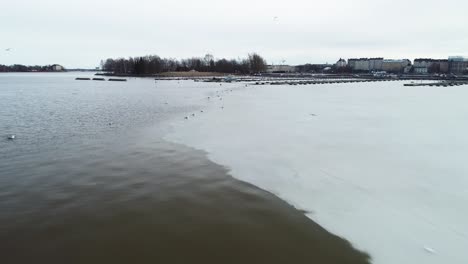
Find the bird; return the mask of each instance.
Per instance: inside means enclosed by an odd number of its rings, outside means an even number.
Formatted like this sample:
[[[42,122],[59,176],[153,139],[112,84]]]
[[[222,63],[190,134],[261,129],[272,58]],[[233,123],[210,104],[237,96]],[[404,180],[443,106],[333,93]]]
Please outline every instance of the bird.
[[[273,21],[277,22],[279,18],[278,16],[274,16],[273,19]]]
[[[7,49],[4,50],[6,51],[11,51],[11,48],[7,48]]]
[[[431,254],[435,254],[436,252],[433,248],[425,246],[424,245],[424,250],[429,253]]]
[[[14,140],[16,137],[16,135],[12,134],[13,135],[9,135],[7,138],[10,140]]]
[[[186,115],[184,119],[188,119],[188,115],[187,117]]]

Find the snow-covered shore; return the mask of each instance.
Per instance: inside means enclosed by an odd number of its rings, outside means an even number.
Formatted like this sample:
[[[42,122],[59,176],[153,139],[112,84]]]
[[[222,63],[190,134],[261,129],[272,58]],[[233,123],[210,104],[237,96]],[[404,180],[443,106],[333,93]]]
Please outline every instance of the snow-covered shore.
[[[176,122],[166,139],[206,151],[213,161],[229,168],[234,177],[270,191],[300,209],[307,211],[308,216],[331,232],[348,239],[356,248],[368,252],[376,264],[412,263],[465,263],[468,259],[468,165],[466,159],[468,152],[468,103],[468,91],[466,86],[445,88],[429,87],[403,87],[401,82],[386,83],[343,84],[312,86],[254,86],[232,85],[220,87],[223,92],[211,95],[203,112]]]

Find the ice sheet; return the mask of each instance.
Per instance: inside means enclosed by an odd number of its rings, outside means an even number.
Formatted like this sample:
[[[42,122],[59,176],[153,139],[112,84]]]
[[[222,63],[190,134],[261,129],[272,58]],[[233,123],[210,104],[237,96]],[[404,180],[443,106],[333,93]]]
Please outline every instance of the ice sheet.
[[[176,121],[166,139],[207,151],[213,161],[228,167],[234,177],[270,191],[298,208],[308,212],[308,216],[331,232],[346,238],[356,247],[369,253],[377,264],[412,263],[468,263],[468,103],[468,86],[454,87],[403,87],[401,82],[288,86],[239,86],[231,91],[219,92],[221,100],[214,94],[207,100],[205,110],[186,120]],[[228,88],[220,86],[220,91]]]

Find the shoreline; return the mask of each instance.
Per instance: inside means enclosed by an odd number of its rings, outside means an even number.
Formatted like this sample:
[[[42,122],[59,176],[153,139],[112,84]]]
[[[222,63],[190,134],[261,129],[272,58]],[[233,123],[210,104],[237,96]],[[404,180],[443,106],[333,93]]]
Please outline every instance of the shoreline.
[[[190,111],[199,113],[207,91],[214,91],[220,85],[185,82],[166,83],[156,89],[150,80],[132,80],[127,83],[117,84],[73,82],[68,75],[44,80],[35,76],[28,81],[13,78],[6,87],[5,108],[15,114],[3,116],[3,124],[13,123],[17,114],[39,122],[28,122],[28,128],[13,127],[18,135],[16,141],[0,140],[0,156],[6,157],[0,164],[2,183],[0,187],[0,240],[9,242],[1,246],[6,263],[29,263],[34,262],[63,263],[66,258],[69,263],[233,263],[287,263],[306,264],[313,262],[336,264],[369,264],[368,254],[353,249],[349,242],[329,232],[308,218],[303,213],[271,193],[232,177],[226,168],[209,160],[205,152],[162,140],[172,122]],[[43,98],[31,93],[31,98],[42,98],[41,112],[15,108],[27,99],[28,93],[24,92],[24,101],[13,101],[17,88],[36,90],[44,89]],[[73,121],[79,118],[75,109],[86,109],[95,119],[86,121],[89,126],[80,126],[80,135],[69,135],[77,130]],[[44,117],[55,111],[62,112],[63,117],[52,120]],[[122,101],[128,104],[122,109]]]
[[[296,80],[334,79],[355,80],[394,80],[417,81],[421,80],[434,81],[468,81],[468,75],[456,76],[442,76],[422,74],[391,74],[387,76],[376,76],[372,73],[344,74],[298,73],[271,73],[249,74],[226,73],[216,72],[205,72],[189,71],[187,72],[165,72],[157,74],[118,74],[106,72],[98,72],[94,75],[101,76],[132,77],[139,78],[156,78],[156,80],[173,80],[178,78],[182,78],[188,80],[195,80],[225,77],[232,77],[232,82],[248,79],[259,81],[264,81],[269,79],[278,81],[291,79]]]

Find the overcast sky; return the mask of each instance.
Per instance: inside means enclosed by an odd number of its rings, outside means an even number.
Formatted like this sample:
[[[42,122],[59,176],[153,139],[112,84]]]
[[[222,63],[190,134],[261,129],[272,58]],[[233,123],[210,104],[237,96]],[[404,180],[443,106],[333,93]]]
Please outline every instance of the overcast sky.
[[[277,64],[283,61],[287,64],[334,62],[340,58],[381,56],[388,58],[410,58],[424,57],[445,58],[450,55],[468,55],[468,1],[462,0],[325,0],[321,1],[307,0],[285,0],[281,1],[253,0],[224,1],[220,0],[177,1],[141,0],[13,0],[1,2],[0,29],[0,64],[48,64],[59,63],[69,68],[98,66],[101,59],[112,57],[125,57],[152,54],[176,58],[198,56],[210,53],[217,57],[242,57],[251,52],[257,52],[264,56],[268,62]]]

